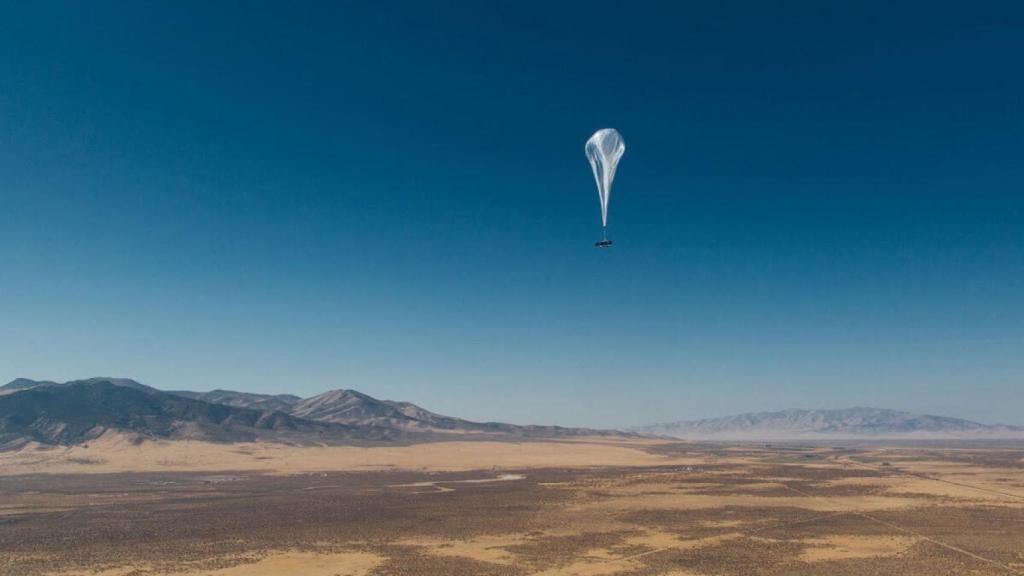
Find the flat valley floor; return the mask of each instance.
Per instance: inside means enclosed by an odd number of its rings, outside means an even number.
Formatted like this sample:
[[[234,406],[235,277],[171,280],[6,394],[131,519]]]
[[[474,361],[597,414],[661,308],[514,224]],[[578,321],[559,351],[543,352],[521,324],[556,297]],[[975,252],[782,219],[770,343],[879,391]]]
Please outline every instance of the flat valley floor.
[[[98,445],[89,459],[71,449],[0,454],[0,573],[10,576],[52,575],[141,576],[160,574],[239,576],[270,574],[317,576],[422,575],[926,575],[1024,575],[1024,449],[1019,446],[982,445],[835,447],[595,441],[523,443],[451,442],[392,448],[352,448],[303,466],[302,448],[282,464],[283,453],[264,454],[265,447],[191,447],[204,470],[179,462],[159,450],[182,450],[177,444],[125,447],[108,459]],[[242,451],[246,458],[222,458],[228,466],[217,470],[215,458],[202,456],[205,449]],[[133,466],[122,459],[132,448],[141,451]]]

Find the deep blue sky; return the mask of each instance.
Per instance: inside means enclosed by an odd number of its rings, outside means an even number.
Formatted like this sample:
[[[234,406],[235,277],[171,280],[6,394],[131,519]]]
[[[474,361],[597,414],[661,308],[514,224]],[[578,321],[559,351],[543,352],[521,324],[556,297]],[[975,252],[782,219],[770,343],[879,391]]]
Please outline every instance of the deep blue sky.
[[[881,406],[1024,424],[1024,8],[1019,2],[705,2],[701,3],[419,2],[231,3],[225,2],[39,2],[0,3],[0,379],[130,376],[161,388],[227,388],[306,395],[343,386],[473,419],[612,426],[791,407]],[[611,251],[591,247],[600,234],[598,201],[582,146],[594,129],[617,127],[627,143],[610,206]]]

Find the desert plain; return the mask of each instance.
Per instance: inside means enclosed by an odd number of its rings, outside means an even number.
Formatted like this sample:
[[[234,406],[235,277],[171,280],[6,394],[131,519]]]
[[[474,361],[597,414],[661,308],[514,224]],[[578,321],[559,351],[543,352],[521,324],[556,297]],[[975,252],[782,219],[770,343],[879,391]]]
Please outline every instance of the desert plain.
[[[1024,445],[1009,443],[702,443],[649,439],[603,438],[514,442],[461,440],[390,446],[300,446],[131,439],[111,432],[88,444],[57,448],[33,445],[0,454],[0,573],[9,576],[61,575],[98,576],[302,574],[312,576],[461,575],[846,575],[1024,575]]]

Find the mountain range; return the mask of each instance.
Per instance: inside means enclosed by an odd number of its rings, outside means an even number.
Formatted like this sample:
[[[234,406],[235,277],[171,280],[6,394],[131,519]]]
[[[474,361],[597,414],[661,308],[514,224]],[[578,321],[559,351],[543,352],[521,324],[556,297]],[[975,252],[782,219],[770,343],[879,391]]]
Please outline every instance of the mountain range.
[[[1024,438],[1024,427],[999,425],[987,425],[963,419],[874,408],[857,407],[837,410],[790,410],[750,413],[710,419],[670,422],[632,428],[632,431],[642,434],[701,440],[778,440],[860,438],[955,439]]]
[[[333,390],[305,399],[292,395],[269,395],[221,390],[208,392],[162,391],[126,378],[93,378],[60,383],[19,378],[0,388],[0,450],[17,448],[33,441],[44,444],[65,445],[87,442],[111,430],[133,434],[137,438],[197,439],[222,442],[263,441],[305,444],[413,441],[447,438],[549,438],[570,436],[625,435],[617,431],[551,426],[523,426],[496,422],[481,423],[436,414],[410,403],[380,400],[353,390]]]
[[[131,434],[141,442],[148,438],[191,439],[220,442],[261,441],[300,444],[336,444],[402,442],[442,439],[488,439],[553,438],[579,436],[656,436],[698,440],[794,440],[874,438],[949,439],[1024,438],[1024,427],[982,424],[964,419],[862,407],[838,410],[791,410],[751,413],[702,420],[661,423],[623,431],[479,422],[437,414],[411,403],[378,399],[354,390],[338,389],[307,398],[287,394],[271,395],[217,389],[209,392],[163,391],[126,378],[92,378],[61,383],[20,378],[0,387],[0,450],[15,449],[31,442],[52,445],[67,445],[87,442],[111,430]]]

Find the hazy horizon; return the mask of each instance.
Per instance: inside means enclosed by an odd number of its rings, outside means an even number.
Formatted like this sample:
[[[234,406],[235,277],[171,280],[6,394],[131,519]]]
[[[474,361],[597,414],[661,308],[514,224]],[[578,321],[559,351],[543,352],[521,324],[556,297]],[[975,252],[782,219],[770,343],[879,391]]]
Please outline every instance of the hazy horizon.
[[[0,374],[61,381],[99,374],[124,375],[161,389],[226,389],[307,396],[332,388],[349,388],[472,420],[616,427],[789,408],[878,407],[1024,426],[1024,74],[1024,7],[1010,3],[964,8],[952,3],[871,5],[845,4],[652,6],[422,3],[250,3],[244,8],[208,3],[6,3],[0,15]],[[595,250],[601,214],[583,144],[596,129],[615,127],[627,143],[608,208],[611,250]]]
[[[625,429],[650,425],[683,421],[711,420],[751,413],[771,413],[792,410],[818,411],[823,410],[842,410],[863,408],[900,411],[915,414],[959,418],[989,425],[1017,425],[1009,422],[982,421],[966,418],[954,413],[932,414],[920,410],[895,408],[881,405],[848,405],[846,406],[785,406],[740,412],[734,412],[711,414],[657,421],[644,421],[626,424],[607,423],[603,424],[568,424],[564,421],[506,421],[512,424],[535,425],[581,426],[612,429]],[[218,387],[195,388],[166,386],[153,386],[149,383],[126,376],[91,376],[80,378],[67,379],[25,378],[36,381],[51,381],[61,383],[70,381],[108,378],[113,379],[129,379],[162,391],[211,392],[218,390],[246,393],[255,393],[250,390],[222,386]],[[432,399],[396,398],[379,396],[360,389],[340,386],[317,391],[304,395],[295,395],[301,398],[308,398],[340,389],[354,390],[381,400],[408,402],[433,412],[442,412],[431,407]],[[456,413],[446,413],[442,415],[477,421],[496,421],[472,417]],[[287,392],[265,391],[256,394],[277,395],[294,394]],[[3,383],[8,383],[22,377],[5,379]]]

